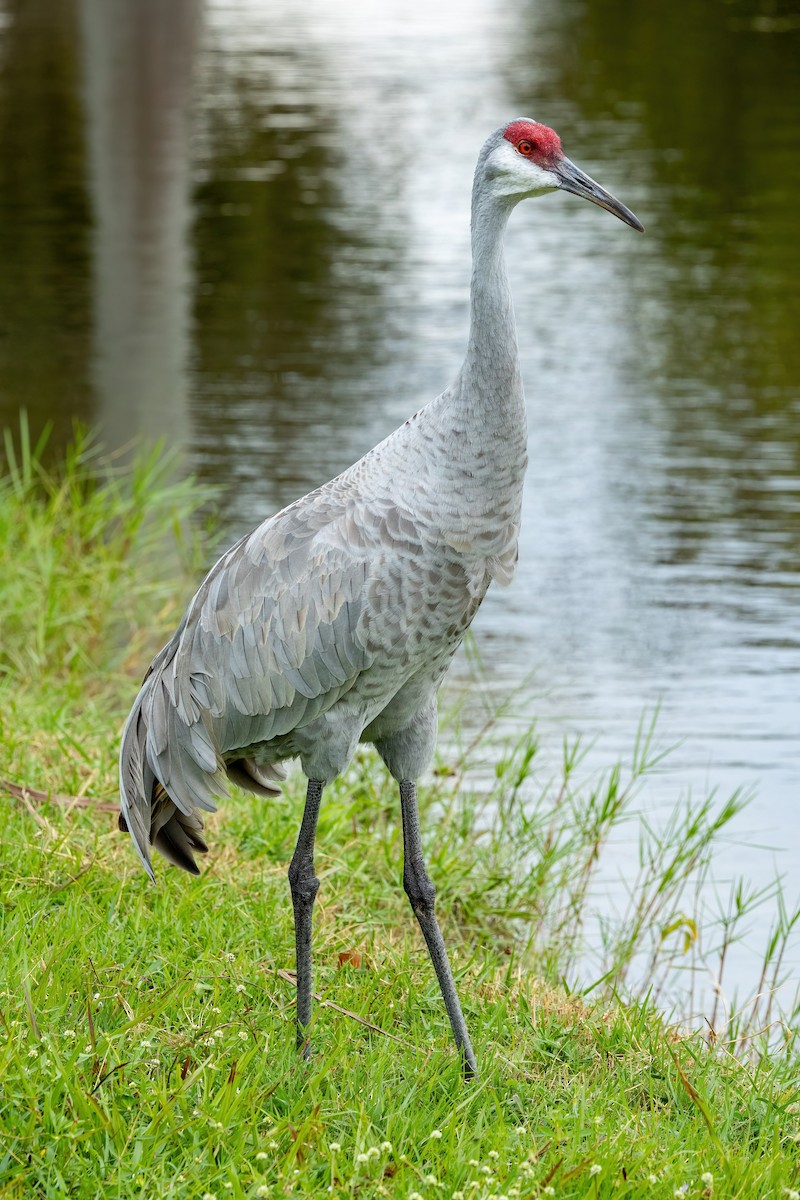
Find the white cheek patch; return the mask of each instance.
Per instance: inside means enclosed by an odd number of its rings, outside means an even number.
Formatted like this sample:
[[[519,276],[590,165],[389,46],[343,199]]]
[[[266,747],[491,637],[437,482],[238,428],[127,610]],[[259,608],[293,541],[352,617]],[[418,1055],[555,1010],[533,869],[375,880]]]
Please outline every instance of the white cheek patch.
[[[487,162],[487,176],[491,182],[492,191],[497,195],[512,196],[530,196],[556,189],[561,185],[556,174],[541,167],[533,161],[523,158],[511,143],[505,140],[493,151]]]

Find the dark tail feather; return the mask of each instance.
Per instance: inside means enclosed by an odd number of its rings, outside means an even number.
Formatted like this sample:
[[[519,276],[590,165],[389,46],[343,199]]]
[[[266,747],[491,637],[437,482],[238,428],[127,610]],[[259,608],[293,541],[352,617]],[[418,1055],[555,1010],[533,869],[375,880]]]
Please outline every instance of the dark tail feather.
[[[188,814],[178,809],[160,783],[156,782],[153,792],[153,805],[150,835],[150,841],[168,861],[192,874],[200,874],[192,852],[207,853],[208,847],[202,836],[203,821],[196,812]]]
[[[188,818],[177,809],[172,818],[163,826],[155,840],[155,846],[163,856],[174,864],[190,873],[197,875],[200,873],[192,852],[207,853],[208,848],[204,840],[194,830],[186,828]]]
[[[202,836],[203,822],[195,806],[213,811],[214,805],[211,789],[215,783],[222,783],[218,790],[223,791],[227,782],[222,762],[216,774],[199,764],[195,756],[183,747],[181,735],[189,737],[190,731],[180,723],[175,711],[167,705],[167,694],[156,671],[148,675],[136,700],[123,732],[120,756],[120,790],[121,808],[119,828],[130,833],[140,859],[152,879],[151,850],[153,846],[172,863],[193,874],[199,873],[193,854],[207,852],[207,846]],[[166,746],[167,764],[160,761],[159,775],[165,770],[169,793],[157,777],[150,762],[148,747],[153,740],[151,722],[156,724],[156,743]],[[155,708],[150,702],[153,687],[160,705]],[[209,739],[202,740],[198,731],[198,739],[204,748]],[[170,792],[177,795],[181,803],[175,801]]]

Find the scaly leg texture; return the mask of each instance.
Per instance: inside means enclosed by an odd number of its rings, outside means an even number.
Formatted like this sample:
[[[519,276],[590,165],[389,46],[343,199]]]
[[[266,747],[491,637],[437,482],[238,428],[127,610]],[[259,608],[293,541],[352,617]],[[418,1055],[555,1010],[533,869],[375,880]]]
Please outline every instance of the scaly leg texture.
[[[477,1074],[476,1063],[458,997],[442,935],[434,913],[435,888],[425,868],[421,844],[416,783],[404,780],[400,785],[400,790],[404,843],[404,888],[423,933],[438,980],[457,1046],[462,1054],[465,1077],[472,1078]]]
[[[302,1057],[307,1060],[310,1056],[308,1029],[311,1018],[312,988],[312,917],[314,901],[319,887],[319,881],[314,872],[314,842],[323,788],[323,784],[309,779],[305,808],[297,843],[288,873],[293,903],[296,947],[297,1004],[296,1010],[297,1048],[302,1050]]]

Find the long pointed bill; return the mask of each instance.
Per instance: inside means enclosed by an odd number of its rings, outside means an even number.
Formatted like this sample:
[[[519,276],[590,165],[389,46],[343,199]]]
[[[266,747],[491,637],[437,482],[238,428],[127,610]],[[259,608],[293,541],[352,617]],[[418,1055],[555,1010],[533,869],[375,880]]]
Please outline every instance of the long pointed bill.
[[[569,158],[563,157],[555,166],[551,168],[559,179],[561,188],[596,204],[605,209],[636,230],[644,233],[644,227],[635,215],[625,206],[580,169]]]

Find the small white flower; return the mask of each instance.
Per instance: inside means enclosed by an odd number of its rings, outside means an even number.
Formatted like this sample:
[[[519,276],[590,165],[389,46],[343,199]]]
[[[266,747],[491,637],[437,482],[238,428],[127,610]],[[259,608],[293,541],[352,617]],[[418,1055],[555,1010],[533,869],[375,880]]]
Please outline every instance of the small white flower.
[[[238,1036],[242,1041],[247,1041],[250,1035],[246,1031],[242,1030],[243,1031],[239,1031]]]
[[[259,1198],[265,1198],[269,1196],[270,1192],[270,1188],[265,1185],[260,1185],[256,1190],[255,1195]]]
[[[266,1161],[269,1156],[265,1151],[260,1151],[255,1154],[256,1161]]]
[[[590,1166],[589,1172],[589,1176],[595,1176],[602,1172],[602,1165],[595,1163]]]
[[[442,1131],[438,1129],[433,1129],[429,1135],[429,1139],[433,1139],[438,1140],[442,1138]]]
[[[477,1167],[480,1165],[479,1164],[478,1160],[474,1159],[470,1159],[467,1164],[471,1167]]]
[[[330,1143],[329,1144],[329,1151],[332,1153],[336,1153],[341,1151],[341,1144],[335,1141]]]
[[[492,1174],[492,1169],[487,1165],[480,1166],[480,1170],[484,1175],[489,1176]]]
[[[410,1192],[408,1200],[423,1200],[423,1197],[417,1192]]]
[[[216,1196],[213,1193],[207,1192],[203,1194],[202,1200],[216,1200]]]
[[[93,1053],[93,1049],[90,1043],[84,1047],[84,1049],[83,1053],[86,1054],[91,1054]]]
[[[658,1177],[654,1174],[651,1173],[648,1178],[649,1183],[653,1185],[658,1182]]]
[[[96,992],[93,997],[95,1000],[99,1000],[102,993]]]
[[[244,993],[246,990],[246,986],[241,983],[237,984],[235,989],[237,993]]]
[[[235,960],[235,956],[233,953],[227,952],[224,957],[229,961],[233,961]]]
[[[681,1200],[686,1194],[688,1190],[688,1185],[689,1184],[685,1183],[674,1190],[674,1196],[677,1200]]]
[[[33,1058],[38,1057],[38,1050],[35,1048],[31,1048],[28,1052],[28,1057]]]
[[[368,1149],[367,1154],[368,1158],[375,1158],[380,1157],[380,1151],[377,1146],[373,1146]]]
[[[436,1176],[432,1174],[428,1174],[425,1178],[426,1183],[432,1186],[438,1186],[439,1182]]]
[[[464,1193],[461,1191],[453,1191],[451,1200],[464,1200]]]
[[[271,1150],[278,1150],[278,1142],[273,1139],[268,1144],[268,1148]]]
[[[365,1164],[369,1161],[367,1153],[359,1153],[356,1157],[356,1162],[361,1165]]]
[[[74,1040],[76,1036],[76,1032],[72,1029],[68,1029],[64,1031],[64,1037],[69,1039]]]
[[[499,1159],[499,1153],[495,1150],[491,1150],[488,1152],[488,1156],[490,1159],[495,1161]]]
[[[143,1039],[140,1044],[142,1048],[150,1048],[152,1045],[152,1041],[148,1039]]]
[[[797,1190],[793,1189],[785,1188],[784,1193],[788,1200],[800,1200],[800,1194]]]
[[[227,1190],[232,1190],[233,1186],[233,1185],[230,1181],[226,1181],[225,1183],[224,1181],[223,1187]]]
[[[555,1195],[555,1188],[551,1185],[546,1185],[542,1190],[544,1195]]]
[[[701,1182],[708,1187],[712,1187],[714,1182],[714,1177],[712,1173],[706,1170],[701,1176]]]
[[[205,1038],[205,1045],[210,1046],[214,1046],[216,1042],[214,1035],[210,1035]]]
[[[393,1148],[391,1142],[387,1141],[382,1141],[380,1148],[383,1153],[390,1154]]]

